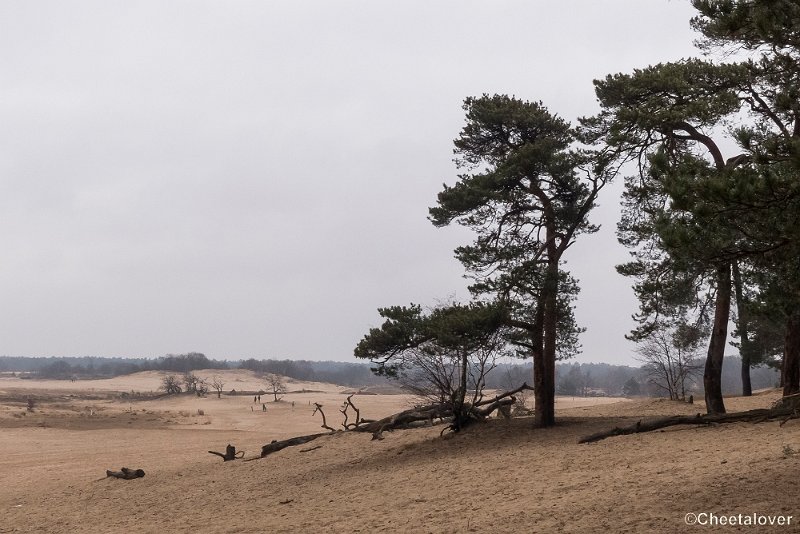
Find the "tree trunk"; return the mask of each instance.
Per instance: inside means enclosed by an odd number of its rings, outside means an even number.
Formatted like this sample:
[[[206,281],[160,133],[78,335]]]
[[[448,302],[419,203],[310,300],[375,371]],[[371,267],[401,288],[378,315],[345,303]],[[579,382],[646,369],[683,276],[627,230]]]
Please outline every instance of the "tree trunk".
[[[533,328],[530,332],[531,338],[531,351],[533,359],[533,374],[534,396],[535,407],[545,405],[547,401],[543,398],[544,386],[542,379],[545,374],[544,364],[543,336],[543,330],[544,308],[543,303],[540,298],[536,308]],[[536,419],[538,411],[535,408],[535,424],[539,424]]]
[[[790,405],[767,409],[756,409],[737,413],[688,416],[672,416],[649,420],[641,420],[631,425],[623,427],[618,427],[579,438],[578,444],[596,442],[611,437],[660,430],[667,427],[681,425],[712,425],[724,423],[743,422],[757,423],[777,419],[782,419],[781,426],[787,421],[798,417],[798,412],[796,408]]]
[[[735,293],[738,316],[738,329],[741,341],[740,346],[741,369],[742,391],[742,396],[752,396],[752,389],[750,372],[751,366],[751,358],[749,342],[748,322],[749,318],[744,300],[742,282],[738,262],[732,263],[732,271]]]
[[[790,316],[787,322],[785,338],[784,357],[782,371],[783,395],[786,396],[800,393],[800,313],[794,312]]]
[[[262,458],[268,455],[288,447],[300,445],[321,437],[331,435],[330,433],[318,433],[316,434],[301,436],[279,441],[274,440],[269,444],[262,446],[260,457]]]
[[[725,264],[717,269],[716,280],[716,297],[714,318],[712,331],[703,378],[704,384],[707,413],[712,414],[721,414],[726,412],[722,396],[721,385],[722,368],[727,335],[727,327],[730,314],[731,280],[731,271],[730,264]]]
[[[752,386],[750,374],[751,363],[749,354],[743,353],[741,355],[741,369],[742,391],[742,395],[746,397],[752,395]],[[744,345],[744,334],[742,337],[742,345]]]
[[[535,403],[534,422],[537,427],[549,427],[555,425],[555,367],[557,328],[558,260],[551,260],[548,265],[543,289],[541,297],[544,301],[543,312],[543,351],[538,371],[535,375]],[[548,251],[550,258],[554,258],[554,254]]]
[[[467,388],[468,356],[465,350],[461,356],[460,367],[459,387],[456,393],[456,398],[453,399],[453,431],[459,431],[464,425],[468,416],[465,409],[465,401]]]
[[[784,348],[782,361],[781,370],[779,377],[779,385],[780,389],[785,389],[785,378],[787,354],[786,351],[786,343],[784,343]]]

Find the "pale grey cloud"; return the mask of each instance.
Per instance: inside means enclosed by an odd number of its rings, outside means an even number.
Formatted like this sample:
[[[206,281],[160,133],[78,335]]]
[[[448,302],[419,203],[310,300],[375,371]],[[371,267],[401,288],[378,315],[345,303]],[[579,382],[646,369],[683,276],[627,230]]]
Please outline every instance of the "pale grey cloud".
[[[0,165],[0,353],[20,355],[156,355],[197,350],[214,357],[280,357],[348,359],[357,340],[378,320],[375,307],[468,294],[452,249],[471,237],[461,229],[436,230],[425,218],[443,182],[455,181],[451,142],[464,122],[460,103],[466,95],[500,92],[543,102],[568,120],[596,111],[591,80],[609,73],[693,54],[688,21],[692,10],[683,2],[653,1],[332,2],[207,2],[186,1],[6,2],[0,4]],[[621,183],[607,191],[595,216],[605,229],[570,252],[569,263],[583,285],[577,316],[588,328],[582,361],[629,361],[630,348],[623,338],[636,307],[627,281],[617,276],[612,266],[627,257],[613,237]]]

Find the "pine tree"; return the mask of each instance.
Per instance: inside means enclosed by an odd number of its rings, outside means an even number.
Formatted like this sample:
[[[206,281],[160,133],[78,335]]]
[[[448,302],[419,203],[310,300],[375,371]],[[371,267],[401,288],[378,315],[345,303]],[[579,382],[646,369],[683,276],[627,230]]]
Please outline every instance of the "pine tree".
[[[559,347],[575,347],[577,331],[570,304],[578,285],[562,268],[562,257],[578,235],[598,229],[587,221],[599,192],[613,174],[604,164],[604,155],[576,149],[577,133],[566,121],[550,113],[541,103],[524,101],[504,95],[484,96],[465,99],[466,123],[455,143],[456,164],[465,171],[454,186],[445,186],[438,196],[438,205],[430,209],[430,220],[439,228],[455,222],[473,230],[477,237],[473,244],[457,248],[456,255],[476,282],[472,289],[479,294],[488,294],[497,299],[509,310],[508,324],[518,330],[514,340],[534,358],[535,425],[550,426],[554,424],[555,364]]]

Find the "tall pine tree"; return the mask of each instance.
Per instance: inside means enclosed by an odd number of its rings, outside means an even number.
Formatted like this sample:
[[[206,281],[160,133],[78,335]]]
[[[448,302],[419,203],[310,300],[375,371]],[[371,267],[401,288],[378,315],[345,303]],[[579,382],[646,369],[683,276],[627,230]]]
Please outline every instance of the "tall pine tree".
[[[476,282],[472,289],[478,293],[488,293],[502,302],[509,311],[508,324],[519,330],[515,341],[526,348],[534,362],[535,425],[546,427],[555,424],[555,365],[559,346],[574,347],[576,329],[570,303],[577,289],[576,282],[562,269],[562,258],[579,234],[597,231],[587,220],[599,192],[612,174],[604,165],[602,155],[576,149],[578,138],[575,130],[564,120],[551,114],[541,103],[528,102],[504,95],[484,96],[465,99],[466,123],[455,143],[456,164],[465,171],[454,186],[445,186],[438,196],[438,205],[430,209],[430,219],[439,228],[455,222],[474,230],[476,241],[456,250],[456,255]]]

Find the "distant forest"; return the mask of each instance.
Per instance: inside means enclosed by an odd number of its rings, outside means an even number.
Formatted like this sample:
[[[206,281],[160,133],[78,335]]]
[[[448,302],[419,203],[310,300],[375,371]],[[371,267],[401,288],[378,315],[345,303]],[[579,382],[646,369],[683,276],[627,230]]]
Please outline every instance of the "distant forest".
[[[199,352],[180,355],[168,355],[154,359],[142,358],[52,357],[45,358],[0,356],[0,372],[18,372],[21,378],[76,379],[99,379],[152,370],[182,373],[204,369],[246,369],[262,374],[273,373],[299,380],[324,382],[353,387],[388,384],[393,380],[373,374],[370,364],[327,361],[256,359],[229,361],[212,360]],[[664,393],[649,381],[645,371],[639,367],[594,363],[559,363],[556,369],[556,387],[558,395],[581,396],[660,396]],[[532,384],[532,362],[522,362],[518,364],[500,364],[486,376],[486,387],[492,389],[512,389],[525,382]],[[741,394],[741,381],[738,371],[742,361],[736,356],[726,356],[722,380],[723,392],[728,395]],[[751,369],[753,389],[778,387],[779,375],[775,369],[763,366]],[[702,393],[702,376],[689,386],[690,393]]]
[[[22,378],[75,379],[92,379],[107,378],[144,371],[167,371],[182,373],[204,369],[246,369],[265,374],[272,373],[300,380],[326,382],[349,386],[356,386],[385,384],[387,379],[373,375],[368,364],[325,361],[285,360],[260,360],[250,359],[238,361],[223,361],[210,359],[200,352],[178,355],[168,355],[154,359],[142,358],[106,358],[86,356],[82,357],[49,357],[45,358],[0,356],[0,372],[20,372]]]

